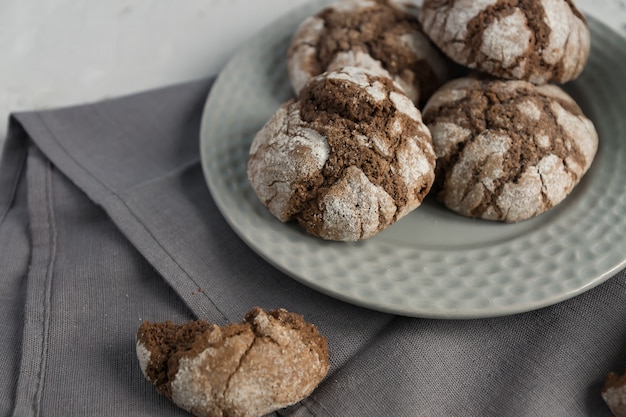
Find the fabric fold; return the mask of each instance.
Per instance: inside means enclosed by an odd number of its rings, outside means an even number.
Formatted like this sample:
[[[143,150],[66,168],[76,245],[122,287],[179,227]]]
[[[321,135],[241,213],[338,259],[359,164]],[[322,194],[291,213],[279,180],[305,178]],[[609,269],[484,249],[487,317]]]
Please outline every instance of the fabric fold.
[[[27,276],[27,295],[24,308],[24,321],[22,352],[17,390],[20,394],[14,409],[24,416],[36,416],[41,414],[40,403],[47,370],[46,362],[49,357],[48,347],[50,342],[52,277],[55,264],[57,247],[57,229],[54,210],[54,195],[51,176],[52,167],[37,148],[31,145],[28,150],[27,169],[28,205],[32,251]]]
[[[0,346],[0,366],[3,376],[0,380],[0,415],[5,416],[10,415],[15,403],[18,380],[20,373],[20,364],[27,281],[26,277],[31,256],[31,246],[30,242],[25,169],[28,138],[23,130],[16,125],[9,132],[8,138],[5,142],[0,167],[0,254],[0,333],[2,336]]]

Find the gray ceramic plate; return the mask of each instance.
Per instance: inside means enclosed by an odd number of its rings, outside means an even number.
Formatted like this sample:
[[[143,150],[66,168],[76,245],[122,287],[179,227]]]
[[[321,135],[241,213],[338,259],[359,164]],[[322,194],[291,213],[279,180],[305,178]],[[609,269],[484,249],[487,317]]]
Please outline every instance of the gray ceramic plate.
[[[357,243],[328,242],[305,234],[297,226],[280,223],[260,203],[248,183],[246,173],[249,146],[254,135],[281,103],[292,96],[286,70],[285,53],[292,34],[302,20],[328,3],[318,1],[279,20],[240,49],[219,76],[206,103],[201,130],[201,154],[205,177],[215,202],[228,222],[246,243],[268,261],[295,279],[324,293],[367,308],[409,316],[437,318],[481,318],[523,312],[554,304],[588,290],[609,278],[626,266],[626,86],[626,41],[597,21],[591,20],[592,54],[584,74],[566,88],[596,125],[600,138],[600,148],[593,166],[573,193],[556,208],[531,220],[511,225],[468,219],[450,212],[435,202],[427,201],[415,211],[373,238]]]

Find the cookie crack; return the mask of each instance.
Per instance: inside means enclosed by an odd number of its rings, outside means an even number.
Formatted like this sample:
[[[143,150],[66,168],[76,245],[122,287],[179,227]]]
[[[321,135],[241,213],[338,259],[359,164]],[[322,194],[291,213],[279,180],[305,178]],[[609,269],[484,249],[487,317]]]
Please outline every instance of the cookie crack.
[[[556,135],[554,136],[561,138],[563,143],[563,147],[567,148],[569,144],[570,157],[572,157],[583,167],[587,161],[580,150],[577,141],[573,140],[569,134],[559,122],[557,117],[549,106],[545,105],[544,108],[544,112],[551,120],[556,129]],[[578,175],[567,162],[568,159],[566,154],[561,153],[556,147],[553,141],[550,151],[564,162],[564,166],[567,173],[577,178]],[[580,119],[580,116],[572,113],[565,107],[561,101],[557,101],[567,112]]]
[[[571,11],[574,15],[576,17],[586,24],[587,22],[586,18],[585,17],[576,6],[573,2],[572,0],[565,0]]]
[[[233,371],[228,377],[226,382],[224,385],[224,389],[222,393],[222,398],[226,399],[227,394],[231,388],[231,383],[233,378],[238,372],[241,368],[245,359],[256,343],[258,338],[255,334],[255,337],[247,348],[240,357],[237,365]]]
[[[443,9],[443,16],[444,14],[443,24],[439,26],[439,32],[437,38],[441,39],[445,39],[445,31],[448,24],[448,20],[450,15],[449,11],[453,8],[456,2],[453,1],[453,5],[448,5],[447,10],[446,9],[446,5],[442,5],[438,7],[433,8],[437,11],[433,15],[433,20],[431,20],[431,24],[429,30],[429,32],[434,23],[435,17],[442,14],[441,9]]]
[[[547,181],[544,174],[539,170],[538,172],[541,183],[541,195],[542,203],[543,203],[545,207],[549,208],[553,207],[553,205],[548,196],[547,191]]]

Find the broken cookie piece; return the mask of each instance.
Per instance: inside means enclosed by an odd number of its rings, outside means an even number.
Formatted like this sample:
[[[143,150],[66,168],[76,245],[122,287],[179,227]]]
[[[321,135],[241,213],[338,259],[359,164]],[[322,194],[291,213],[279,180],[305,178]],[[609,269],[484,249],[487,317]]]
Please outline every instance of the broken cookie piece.
[[[620,376],[612,372],[608,375],[601,392],[601,396],[615,417],[626,417],[626,375]]]
[[[329,368],[329,358],[326,338],[320,335],[315,326],[305,322],[302,316],[282,309],[267,312],[256,307],[246,315],[242,323],[221,327],[201,320],[178,325],[171,322],[159,323],[144,322],[137,332],[136,341],[137,354],[143,374],[159,391],[180,407],[200,417],[257,417],[291,405],[310,395],[327,373]]]

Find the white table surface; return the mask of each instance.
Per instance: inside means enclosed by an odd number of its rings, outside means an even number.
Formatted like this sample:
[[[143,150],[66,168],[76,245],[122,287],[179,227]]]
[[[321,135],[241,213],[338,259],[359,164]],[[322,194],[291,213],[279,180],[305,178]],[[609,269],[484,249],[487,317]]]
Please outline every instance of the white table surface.
[[[307,0],[35,0],[2,0],[0,10],[0,128],[0,143],[5,136],[8,114],[13,111],[42,109],[90,102],[152,88],[205,77],[217,73],[239,46],[262,28],[289,11],[304,4]],[[626,0],[577,0],[577,5],[588,14],[602,21],[626,37]]]

